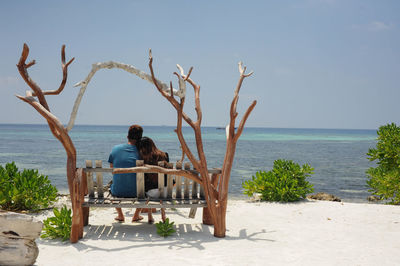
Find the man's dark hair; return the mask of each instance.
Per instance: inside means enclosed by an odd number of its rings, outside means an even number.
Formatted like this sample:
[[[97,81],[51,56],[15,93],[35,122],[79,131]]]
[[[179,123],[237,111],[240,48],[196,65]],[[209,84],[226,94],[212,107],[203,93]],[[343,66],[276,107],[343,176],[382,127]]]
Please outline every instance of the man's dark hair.
[[[128,136],[127,136],[129,140],[136,140],[138,143],[142,137],[143,132],[143,128],[141,126],[137,125],[131,125],[128,132]]]

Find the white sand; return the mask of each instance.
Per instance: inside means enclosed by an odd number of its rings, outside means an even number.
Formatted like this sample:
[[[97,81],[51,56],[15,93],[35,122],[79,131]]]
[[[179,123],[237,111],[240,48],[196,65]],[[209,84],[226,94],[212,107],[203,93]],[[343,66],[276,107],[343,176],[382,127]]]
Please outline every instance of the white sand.
[[[253,203],[242,201],[230,201],[227,216],[227,236],[221,239],[213,237],[213,227],[201,224],[202,209],[199,209],[195,219],[186,218],[189,210],[167,211],[167,215],[176,225],[177,232],[172,236],[164,238],[157,235],[155,225],[146,224],[147,217],[140,223],[114,223],[115,210],[111,209],[91,209],[89,226],[85,227],[84,238],[75,244],[53,240],[37,240],[40,252],[35,265],[194,265],[400,265],[400,206],[392,206],[372,204],[361,204],[315,201],[306,201],[290,204],[266,203]],[[125,209],[126,221],[130,221],[132,210]],[[156,222],[160,220],[160,213],[154,215]]]

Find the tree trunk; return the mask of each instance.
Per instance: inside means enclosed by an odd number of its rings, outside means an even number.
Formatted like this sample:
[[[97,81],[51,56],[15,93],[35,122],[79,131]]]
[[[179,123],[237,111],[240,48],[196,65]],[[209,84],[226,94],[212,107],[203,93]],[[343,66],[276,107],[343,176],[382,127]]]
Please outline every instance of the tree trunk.
[[[69,191],[71,198],[72,204],[74,204],[72,200],[73,190],[73,180],[75,179],[76,171],[76,154],[68,154],[67,152],[67,161],[66,168],[68,185]]]
[[[70,243],[75,243],[83,237],[84,215],[82,205],[84,198],[83,179],[85,176],[82,168],[75,171],[76,176],[73,180],[73,184],[72,185],[73,189],[71,193],[72,211],[73,211],[72,218],[72,222],[70,238]]]
[[[226,209],[227,201],[223,202],[220,202],[218,207],[216,209],[216,214],[214,226],[214,236],[217,237],[221,238],[225,237],[226,231],[226,213],[227,207]]]

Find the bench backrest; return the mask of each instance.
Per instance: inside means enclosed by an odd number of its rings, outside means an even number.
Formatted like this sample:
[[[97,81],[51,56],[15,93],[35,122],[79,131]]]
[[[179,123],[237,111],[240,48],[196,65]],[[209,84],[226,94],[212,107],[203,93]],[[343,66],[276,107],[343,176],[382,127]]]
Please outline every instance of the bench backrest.
[[[186,177],[167,174],[167,184],[164,184],[165,181],[163,173],[158,173],[158,189],[160,193],[159,199],[204,199],[204,191],[203,186]],[[89,198],[103,198],[105,192],[103,186],[103,173],[112,173],[113,168],[102,168],[102,160],[95,160],[94,168],[91,160],[86,160],[86,168],[83,169],[86,172],[88,192]],[[137,199],[147,199],[144,185],[145,173],[136,173],[137,189]],[[171,163],[164,164],[164,162],[159,162],[159,166],[172,169],[182,169],[182,163],[177,162],[175,166]],[[191,170],[191,163],[184,163],[183,166],[185,170]],[[144,165],[142,160],[136,160],[136,166],[142,166]],[[94,177],[95,176],[96,184],[95,186]],[[155,172],[147,172],[151,174]]]

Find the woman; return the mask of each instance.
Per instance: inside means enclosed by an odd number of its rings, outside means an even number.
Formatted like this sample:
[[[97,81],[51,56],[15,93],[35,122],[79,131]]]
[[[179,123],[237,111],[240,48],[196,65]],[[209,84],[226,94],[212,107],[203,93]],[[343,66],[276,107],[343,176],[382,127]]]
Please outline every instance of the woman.
[[[152,139],[148,137],[143,137],[140,141],[138,146],[141,159],[144,160],[144,164],[154,165],[158,165],[158,162],[161,161],[169,162],[169,158],[168,154],[158,149]],[[145,190],[146,192],[152,189],[158,189],[158,173],[145,173]],[[151,210],[147,210],[148,214],[149,223],[153,223],[154,221]],[[165,219],[165,211],[166,210],[162,209],[162,216],[163,222]],[[166,181],[163,182],[166,184]]]

